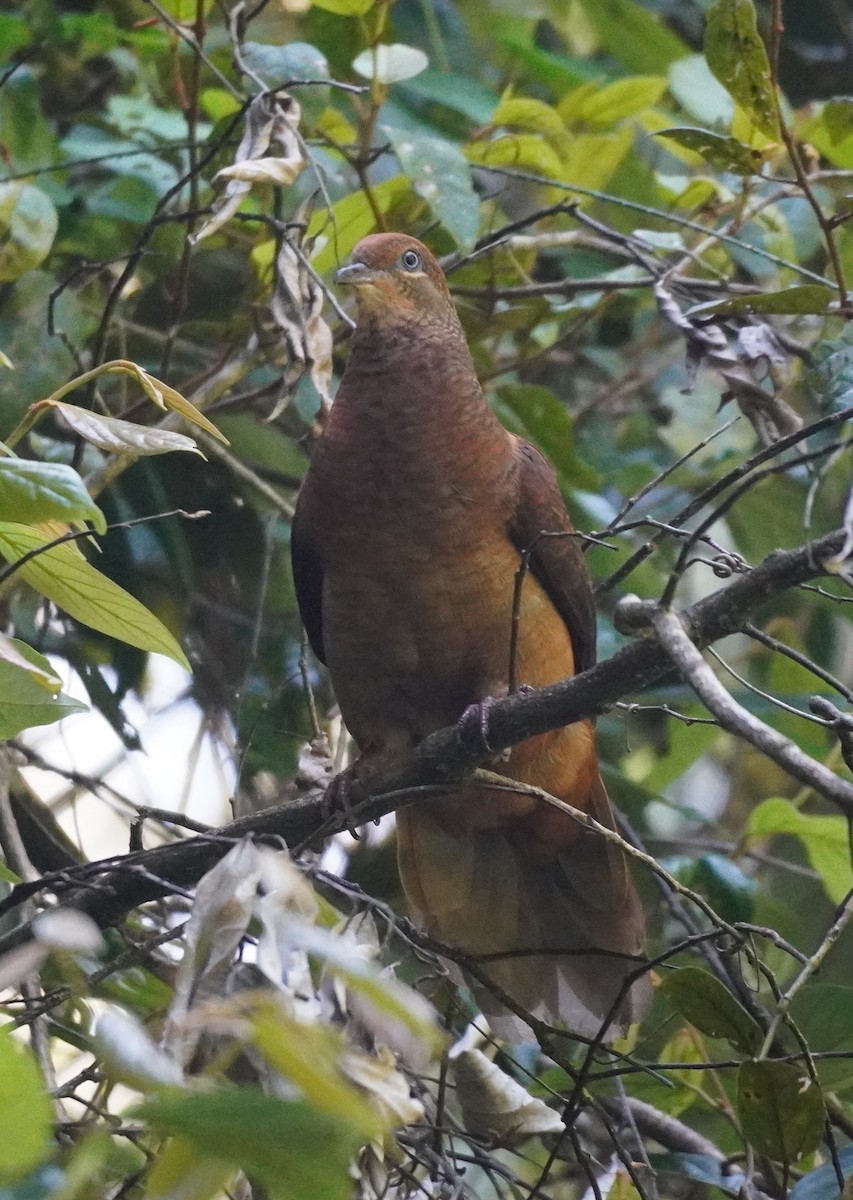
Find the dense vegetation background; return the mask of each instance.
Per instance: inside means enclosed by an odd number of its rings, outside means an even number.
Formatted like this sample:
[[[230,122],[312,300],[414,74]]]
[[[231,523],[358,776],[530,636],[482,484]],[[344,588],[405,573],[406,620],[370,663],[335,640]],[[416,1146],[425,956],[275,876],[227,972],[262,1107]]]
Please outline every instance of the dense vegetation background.
[[[853,271],[853,15],[844,0],[648,0],[236,0],[29,0],[0,14],[0,548],[0,737],[1,905],[0,1196],[5,1200],[402,1197],[681,1198],[703,1193],[833,1200],[853,1170],[852,816],[853,812],[850,441],[853,389],[850,282]],[[377,228],[409,231],[442,256],[486,393],[505,424],[535,441],[553,461],[599,585],[601,669],[543,706],[535,695],[508,702],[495,719],[504,744],[531,729],[599,713],[599,748],[648,909],[655,1006],[637,1034],[609,1049],[540,1030],[542,1047],[507,1053],[476,1032],[468,996],[448,985],[436,948],[401,918],[390,817],[320,854],[321,788],[348,751],[325,676],[305,653],[287,561],[289,518],[315,424],[345,357],[349,317],[329,282],[358,239]],[[371,815],[385,815],[458,746],[448,734],[372,802]],[[632,633],[624,594],[655,602]]]

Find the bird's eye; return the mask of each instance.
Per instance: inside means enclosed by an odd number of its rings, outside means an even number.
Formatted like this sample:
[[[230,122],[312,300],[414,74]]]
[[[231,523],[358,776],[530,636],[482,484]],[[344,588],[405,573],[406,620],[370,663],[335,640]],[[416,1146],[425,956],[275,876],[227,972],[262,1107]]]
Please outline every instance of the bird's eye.
[[[422,265],[421,257],[416,251],[409,249],[404,252],[401,257],[401,263],[404,268],[409,271],[414,271],[420,269]]]

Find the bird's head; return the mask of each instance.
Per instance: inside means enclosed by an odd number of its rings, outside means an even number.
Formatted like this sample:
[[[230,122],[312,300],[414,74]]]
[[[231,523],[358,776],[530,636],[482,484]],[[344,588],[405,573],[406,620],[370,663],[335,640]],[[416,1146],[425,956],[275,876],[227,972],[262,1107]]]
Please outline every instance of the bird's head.
[[[359,315],[374,321],[400,323],[425,321],[443,324],[457,319],[444,274],[431,252],[415,238],[399,233],[383,233],[369,236],[361,240],[354,249],[350,264],[340,269],[335,278],[338,283],[353,286],[356,290]]]

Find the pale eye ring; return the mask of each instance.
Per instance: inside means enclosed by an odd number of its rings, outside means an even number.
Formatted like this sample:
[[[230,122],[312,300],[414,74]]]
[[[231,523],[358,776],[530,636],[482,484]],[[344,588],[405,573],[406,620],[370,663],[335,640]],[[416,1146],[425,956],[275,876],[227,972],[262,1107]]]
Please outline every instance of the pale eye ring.
[[[412,249],[408,249],[402,255],[400,260],[403,267],[409,271],[416,271],[422,267],[422,262],[421,257],[417,252]]]

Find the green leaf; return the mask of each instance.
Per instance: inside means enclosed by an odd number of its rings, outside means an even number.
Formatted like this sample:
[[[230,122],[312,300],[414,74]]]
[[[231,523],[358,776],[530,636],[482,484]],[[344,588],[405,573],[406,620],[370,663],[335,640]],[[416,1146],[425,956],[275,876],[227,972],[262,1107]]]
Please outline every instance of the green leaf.
[[[374,0],[313,0],[313,6],[338,15],[349,16],[361,16],[367,13],[373,5]]]
[[[390,141],[403,169],[409,177],[417,194],[429,204],[430,208],[462,249],[468,250],[473,247],[479,228],[479,200],[471,181],[471,166],[459,148],[450,142],[415,131],[405,130],[383,125],[381,129]]]
[[[659,19],[633,0],[581,0],[585,16],[598,34],[607,50],[629,70],[641,74],[656,74],[689,53],[689,47]]]
[[[126,362],[116,365],[114,369],[119,372],[129,374],[136,378],[148,397],[160,408],[177,413],[190,423],[197,426],[219,441],[225,443],[227,439],[207,417],[180,393],[169,385],[157,379],[135,363]]]
[[[501,100],[491,117],[491,124],[513,127],[529,132],[536,133],[557,142],[568,137],[565,123],[555,108],[537,99],[522,97],[514,97]]]
[[[717,0],[707,15],[704,49],[710,70],[745,111],[759,130],[770,138],[778,138],[778,121],[775,95],[770,79],[770,67],[765,47],[757,31],[755,10],[752,0]]]
[[[429,66],[429,59],[423,51],[414,47],[399,43],[389,45],[381,44],[362,51],[352,62],[353,70],[364,78],[374,80],[379,84],[388,85],[405,81],[419,74]]]
[[[461,113],[477,124],[484,125],[489,122],[498,99],[495,93],[483,83],[469,76],[449,71],[442,71],[428,67],[424,72],[406,82],[406,92]]]
[[[853,989],[837,984],[811,983],[796,995],[791,1006],[791,1015],[813,1053],[839,1051],[847,1055],[846,1059],[817,1061],[816,1066],[822,1085],[834,1091],[853,1086]]]
[[[26,729],[52,723],[75,713],[87,711],[87,706],[59,691],[60,680],[53,674],[49,661],[25,643],[3,636],[0,646],[0,739],[13,738]]]
[[[134,1111],[159,1133],[180,1137],[212,1160],[235,1165],[267,1186],[272,1200],[347,1200],[353,1189],[347,1165],[365,1139],[359,1126],[339,1117],[332,1117],[303,1102],[286,1100],[246,1087],[229,1086],[197,1094],[168,1093],[149,1100]]]
[[[163,0],[163,8],[178,22],[184,24],[191,24],[201,17],[207,16],[213,6],[214,0]]]
[[[117,454],[132,454],[136,456],[148,456],[177,451],[201,453],[195,442],[188,436],[170,431],[147,427],[136,423],[109,417],[69,404],[57,401],[50,404],[61,416],[65,424],[76,434],[105,452]]]
[[[48,1152],[50,1131],[53,1117],[51,1103],[45,1091],[38,1067],[32,1052],[6,1029],[0,1029],[0,1183],[8,1185],[14,1183],[39,1164]]]
[[[635,75],[614,82],[594,91],[584,99],[575,112],[576,118],[588,124],[604,127],[610,127],[619,121],[636,115],[656,104],[667,89],[667,79],[660,75]]]
[[[799,838],[810,864],[820,876],[827,894],[834,903],[840,903],[853,885],[853,873],[851,869],[849,832],[846,817],[839,815],[813,815],[801,813],[787,798],[769,798],[761,803],[751,814],[746,831],[747,838],[751,841],[773,835],[785,834]]]
[[[631,128],[625,125],[611,134],[584,134],[571,139],[570,148],[562,163],[560,177],[563,181],[577,183],[587,188],[600,189],[604,188],[623,161],[633,145],[634,136]]]
[[[853,98],[841,97],[828,102],[814,118],[806,122],[800,131],[803,140],[811,144],[834,166],[844,169],[853,168]]]
[[[318,273],[324,274],[346,258],[361,238],[372,232],[376,226],[374,212],[364,192],[360,190],[337,201],[330,213],[325,210],[317,212],[309,224],[308,237],[316,239],[312,265]],[[371,194],[378,210],[384,214],[409,191],[411,185],[407,177],[401,174],[372,187]]]
[[[39,188],[23,182],[0,183],[0,282],[13,282],[42,263],[51,250],[58,226],[57,212],[49,197]]]
[[[552,391],[539,385],[507,384],[498,389],[496,407],[501,418],[514,432],[526,437],[538,446],[556,469],[560,482],[563,486],[597,491],[601,484],[599,475],[578,457],[573,448],[573,434],[571,421],[566,407]]]
[[[819,1089],[809,1078],[804,1068],[789,1063],[762,1061],[743,1063],[738,1071],[737,1107],[743,1133],[755,1150],[779,1163],[794,1164],[817,1149],[823,1132],[825,1112]]]
[[[705,129],[690,127],[674,127],[658,131],[655,136],[667,138],[688,149],[700,154],[703,159],[718,170],[728,171],[745,176],[760,172],[764,157],[760,151],[754,150],[732,137],[724,136]]]
[[[685,967],[665,976],[659,989],[675,1010],[691,1024],[708,1036],[725,1039],[742,1052],[750,1054],[758,1051],[762,1041],[762,1031],[755,1021],[717,978],[697,967]]]
[[[56,693],[61,683],[47,659],[25,643],[0,632],[0,662],[23,671],[36,683],[51,693]]]
[[[160,1150],[148,1173],[144,1200],[174,1200],[178,1197],[182,1200],[219,1200],[225,1195],[236,1168],[229,1163],[213,1157],[181,1137],[169,1139]]]
[[[729,314],[747,312],[774,314],[825,314],[838,297],[838,293],[832,288],[817,284],[803,284],[773,292],[737,295],[724,300],[695,306],[690,310],[691,315],[699,313],[706,315],[710,313]]]
[[[542,136],[522,133],[503,136],[492,140],[479,140],[466,145],[465,152],[470,161],[483,165],[528,170],[557,181],[562,179],[562,160],[550,144]]]
[[[73,544],[65,543],[46,549],[21,567],[17,574],[37,591],[80,622],[103,633],[143,650],[165,654],[189,670],[189,664],[177,641],[161,622],[145,606],[90,564]],[[40,531],[16,523],[2,522],[0,526],[0,554],[13,564],[30,551],[47,545],[52,539]]]
[[[97,531],[102,534],[106,529],[106,520],[100,508],[94,503],[77,471],[65,464],[3,457],[0,461],[0,521],[11,521],[36,524],[50,520],[91,521]]]

